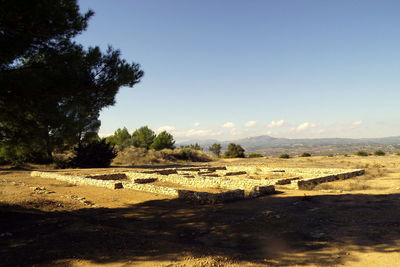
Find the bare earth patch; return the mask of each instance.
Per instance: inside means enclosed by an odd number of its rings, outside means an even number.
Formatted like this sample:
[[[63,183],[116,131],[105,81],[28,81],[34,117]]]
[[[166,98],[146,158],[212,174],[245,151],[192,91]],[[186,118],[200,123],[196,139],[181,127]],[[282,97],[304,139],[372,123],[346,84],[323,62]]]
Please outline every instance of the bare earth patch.
[[[400,157],[386,156],[382,157],[318,157],[285,160],[273,159],[256,159],[228,160],[212,163],[216,165],[264,166],[280,168],[297,168],[304,167],[366,169],[366,175],[318,185],[312,190],[295,190],[288,187],[276,188],[281,193],[240,201],[203,205],[180,200],[170,196],[131,190],[116,190],[94,186],[74,185],[57,180],[30,176],[30,171],[0,170],[0,245],[1,265],[8,266],[56,265],[77,266],[103,265],[108,266],[337,266],[396,266],[400,260]],[[67,170],[63,172],[105,175],[113,171],[120,173],[123,168],[110,168],[103,170]]]

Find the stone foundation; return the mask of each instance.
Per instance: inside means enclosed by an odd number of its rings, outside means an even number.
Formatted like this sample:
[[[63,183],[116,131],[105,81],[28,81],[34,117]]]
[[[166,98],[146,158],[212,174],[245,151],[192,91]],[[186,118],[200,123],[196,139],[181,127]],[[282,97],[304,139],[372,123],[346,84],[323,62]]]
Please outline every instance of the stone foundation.
[[[89,185],[103,187],[113,189],[132,189],[152,193],[173,196],[184,199],[205,203],[222,202],[246,198],[252,198],[268,194],[275,194],[275,185],[279,185],[285,188],[291,188],[305,190],[309,190],[321,183],[351,178],[356,176],[363,175],[366,171],[359,169],[328,169],[306,168],[275,168],[240,166],[224,167],[176,168],[172,169],[152,170],[141,172],[134,172],[130,171],[113,174],[106,174],[85,176],[73,175],[67,175],[57,172],[46,172],[32,171],[31,176],[55,179],[78,185]],[[197,188],[201,191],[220,189],[225,189],[227,192],[217,193],[201,192],[189,190],[176,189],[170,186],[158,186],[151,183],[157,181],[164,182],[191,188]],[[252,175],[268,177],[271,173],[283,178],[267,179],[251,179]]]
[[[245,194],[244,190],[236,189],[238,190],[234,190],[220,193],[213,193],[201,192],[186,190],[179,190],[178,193],[179,194],[178,198],[186,200],[188,200],[201,203],[206,203],[210,204],[218,202],[226,202],[231,201],[240,200],[245,198]]]
[[[354,171],[332,175],[325,176],[313,178],[305,179],[298,181],[297,182],[297,188],[303,190],[309,190],[313,188],[317,185],[322,183],[335,181],[338,180],[342,180],[347,179],[365,174],[365,170],[356,170]]]

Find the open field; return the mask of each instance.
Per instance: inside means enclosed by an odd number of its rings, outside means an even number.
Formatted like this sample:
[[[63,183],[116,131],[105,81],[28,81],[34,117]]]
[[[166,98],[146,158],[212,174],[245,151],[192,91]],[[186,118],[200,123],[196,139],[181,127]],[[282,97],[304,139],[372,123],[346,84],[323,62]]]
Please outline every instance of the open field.
[[[0,173],[0,223],[1,265],[7,266],[46,265],[85,266],[89,265],[124,266],[136,265],[151,266],[312,266],[330,265],[361,266],[396,266],[400,260],[400,156],[371,157],[351,157],[337,156],[284,159],[232,159],[206,163],[211,166],[227,166],[228,170],[215,172],[224,175],[238,166],[261,170],[267,168],[285,169],[294,168],[361,169],[367,171],[364,175],[317,185],[311,190],[298,190],[286,185],[276,185],[277,194],[225,203],[200,204],[195,202],[179,199],[172,195],[158,194],[128,189],[116,190],[102,187],[86,185],[76,185],[55,179],[31,176],[31,170],[16,170],[4,168]],[[82,176],[116,173],[134,173],[132,177],[139,178],[141,172],[162,168],[147,168],[141,167],[119,167],[104,169],[64,170],[57,173]],[[155,185],[172,188],[178,184],[160,178]],[[245,174],[255,181],[264,179],[261,171]],[[272,180],[280,178],[289,178],[293,176],[277,172],[270,176]],[[216,193],[227,189],[211,187],[205,191]],[[179,185],[186,190],[199,190],[190,185]],[[205,163],[186,167],[205,167]],[[159,176],[146,173],[149,178]]]

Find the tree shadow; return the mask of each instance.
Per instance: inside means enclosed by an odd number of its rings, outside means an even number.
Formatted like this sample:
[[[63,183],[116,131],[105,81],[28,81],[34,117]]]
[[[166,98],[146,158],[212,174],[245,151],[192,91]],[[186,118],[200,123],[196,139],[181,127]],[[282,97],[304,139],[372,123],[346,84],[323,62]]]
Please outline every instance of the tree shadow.
[[[4,204],[0,206],[1,250],[2,264],[12,266],[17,265],[50,264],[57,260],[76,258],[88,260],[98,264],[125,261],[133,262],[144,259],[175,260],[188,255],[195,257],[212,256],[222,256],[237,261],[247,261],[260,265],[267,264],[280,266],[316,264],[321,265],[342,264],[357,260],[350,252],[354,251],[399,252],[398,245],[400,241],[400,194],[376,195],[351,194],[347,195],[324,195],[308,197],[299,197],[269,196],[256,199],[216,205],[198,205],[175,199],[149,201],[123,208],[93,208],[70,211],[60,211],[46,212],[17,205],[13,206]],[[44,204],[56,207],[58,202]],[[336,248],[337,254],[332,254],[332,248]]]

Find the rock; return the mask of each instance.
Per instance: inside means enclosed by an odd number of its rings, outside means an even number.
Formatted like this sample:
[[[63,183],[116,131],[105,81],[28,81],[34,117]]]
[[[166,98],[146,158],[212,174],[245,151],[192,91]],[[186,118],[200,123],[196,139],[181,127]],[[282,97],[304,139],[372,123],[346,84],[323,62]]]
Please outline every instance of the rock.
[[[257,186],[253,187],[251,191],[249,193],[249,197],[252,198],[257,197],[263,195],[271,194],[275,193],[275,187],[273,185],[269,185],[267,186]]]
[[[225,176],[228,176],[241,175],[247,174],[247,172],[245,171],[239,171],[235,172],[226,172]]]
[[[134,179],[134,183],[142,184],[155,182],[155,181],[159,180],[156,178],[141,178],[137,179]]]
[[[121,183],[115,183],[114,185],[114,189],[123,189],[123,184]]]
[[[270,216],[275,212],[268,210],[267,211],[263,211],[262,214],[266,215],[268,218]]]
[[[0,236],[1,237],[9,237],[13,236],[13,234],[9,232],[3,232],[5,233],[1,233]]]
[[[82,204],[89,205],[94,205],[94,203],[90,201],[86,200],[82,202],[84,203]]]

